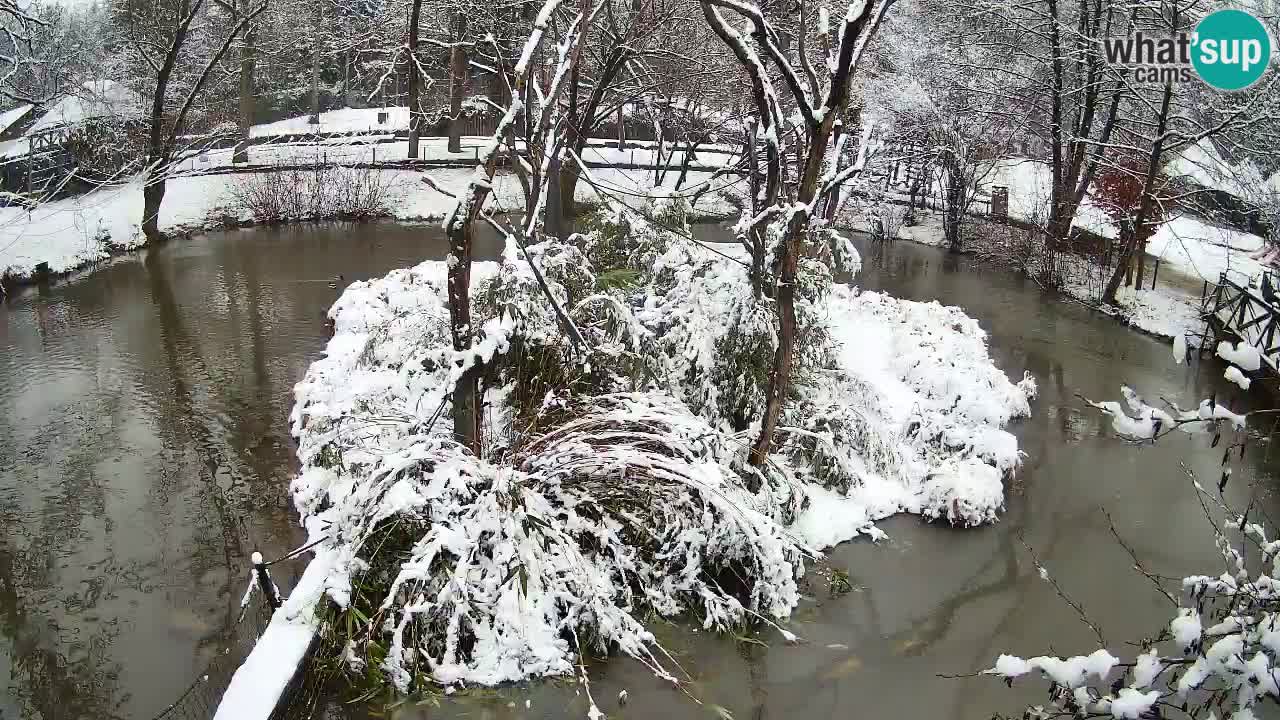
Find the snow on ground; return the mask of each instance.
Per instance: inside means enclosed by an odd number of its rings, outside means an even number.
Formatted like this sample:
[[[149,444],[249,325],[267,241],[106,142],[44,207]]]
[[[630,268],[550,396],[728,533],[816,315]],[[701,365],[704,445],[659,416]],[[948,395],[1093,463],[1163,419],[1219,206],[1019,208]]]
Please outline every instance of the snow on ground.
[[[13,206],[0,208],[0,273],[20,278],[29,276],[39,263],[47,262],[52,273],[64,273],[105,258],[113,252],[140,247],[143,243],[140,228],[143,201],[141,179],[120,186],[106,188],[84,195],[41,205],[31,211]],[[203,225],[224,193],[227,181],[222,176],[184,178],[170,183],[162,208],[160,220],[162,229],[170,233]]]
[[[38,264],[47,262],[52,273],[64,273],[107,258],[113,253],[141,247],[142,182],[138,178],[123,185],[108,187],[80,196],[39,205],[33,212],[14,206],[0,208],[0,274],[22,279],[30,276]],[[233,174],[180,175],[168,181],[160,219],[161,232],[172,234],[219,227],[229,219],[247,223],[251,218],[233,208],[232,186],[246,177]],[[453,208],[454,200],[427,186],[421,179],[424,173],[455,195],[464,192],[474,173],[468,168],[440,168],[426,171],[389,169],[377,171],[391,189],[390,216],[398,220],[440,220]],[[335,146],[328,157],[312,146],[251,150],[251,161],[258,162],[253,153],[273,154],[281,163],[368,161],[376,150],[379,157],[405,157],[407,143],[373,146]],[[652,171],[598,168],[591,173],[606,194],[638,205],[652,186]],[[516,176],[502,171],[495,179],[492,206],[500,210],[517,210],[523,206],[522,190]],[[727,215],[732,209],[717,192],[709,192],[697,207],[708,214]],[[575,197],[584,202],[600,202],[599,196],[587,182],[579,181]],[[207,167],[196,158],[187,159],[176,171],[183,172]],[[710,172],[691,172],[686,184],[706,181]],[[222,157],[229,163],[229,150],[212,153],[211,167]],[[735,183],[734,175],[714,181],[717,189]],[[672,187],[679,173],[668,173],[663,186]],[[463,147],[478,146],[480,139],[470,139]]]
[[[998,185],[1007,187],[1009,194],[1009,213],[1011,217],[1030,222],[1047,222],[1052,183],[1052,169],[1047,163],[1025,158],[1012,158],[999,162],[982,187],[983,193],[990,193],[992,187]],[[1074,226],[1107,237],[1115,237],[1116,231],[1108,216],[1086,197],[1073,222]]]
[[[252,137],[313,133],[355,133],[385,130],[390,132],[400,129],[408,130],[409,120],[408,106],[380,108],[342,108],[321,113],[318,125],[309,123],[310,115],[303,115],[254,126],[251,132]],[[378,123],[378,115],[385,112],[388,116],[385,122]]]
[[[1121,319],[1127,324],[1160,338],[1169,339],[1181,336],[1189,343],[1198,338],[1205,326],[1199,315],[1199,296],[1176,277],[1177,270],[1168,271],[1162,268],[1159,277],[1164,280],[1140,291],[1122,285],[1117,292],[1118,309],[1101,305],[1098,287],[1069,281],[1061,290],[1066,294],[1100,311]]]
[[[1261,173],[1250,164],[1235,166],[1227,162],[1217,150],[1212,141],[1206,138],[1186,148],[1169,162],[1166,171],[1170,175],[1183,176],[1204,187],[1220,190],[1241,198],[1251,198],[1263,181]]]
[[[1148,253],[1161,258],[1163,263],[1167,263],[1190,277],[1217,282],[1221,274],[1226,272],[1238,279],[1252,277],[1260,271],[1261,265],[1247,255],[1262,248],[1263,239],[1254,235],[1213,226],[1193,217],[1179,216],[1161,225],[1154,236],[1148,242]]]

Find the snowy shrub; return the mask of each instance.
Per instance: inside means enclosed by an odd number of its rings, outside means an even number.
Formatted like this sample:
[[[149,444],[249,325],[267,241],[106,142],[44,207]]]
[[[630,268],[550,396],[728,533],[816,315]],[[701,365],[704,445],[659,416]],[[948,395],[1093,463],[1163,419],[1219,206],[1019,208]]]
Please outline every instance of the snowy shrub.
[[[78,123],[70,131],[63,145],[76,168],[77,184],[84,191],[95,189],[105,182],[119,181],[123,177],[137,171],[141,158],[145,157],[147,123],[142,119],[123,117],[102,117]]]
[[[668,251],[654,261],[637,315],[658,340],[662,356],[672,364],[672,376],[680,381],[682,399],[714,425],[741,431],[762,411],[777,341],[776,315],[770,299],[753,297],[745,266],[730,262],[693,242],[671,242]],[[825,300],[834,282],[828,263],[837,264],[848,272],[855,271],[860,261],[847,239],[826,230],[816,230],[805,248],[809,254],[799,260],[796,308],[797,338],[792,377],[793,391],[802,393],[820,369],[831,366]]]
[[[744,266],[656,228],[640,214],[616,212],[583,234],[520,248],[509,241],[500,262],[473,266],[473,323],[479,330],[474,348],[455,353],[449,335],[445,263],[433,262],[349,286],[330,313],[336,331],[326,354],[298,385],[293,425],[304,470],[291,489],[312,535],[327,537],[326,656],[370,685],[414,693],[434,684],[490,684],[573,672],[583,653],[626,652],[668,679],[671,664],[641,621],[652,616],[691,619],[712,630],[731,630],[751,621],[775,622],[792,612],[808,543],[824,545],[875,531],[869,522],[904,509],[962,524],[991,520],[1002,501],[1001,477],[1018,458],[997,427],[1026,409],[1027,396],[991,365],[977,324],[954,309],[863,295],[833,283],[830,265],[857,261],[844,239],[823,230],[805,245],[797,306],[803,343],[771,462],[757,468],[745,463],[774,349],[772,301],[753,297]],[[450,391],[465,365],[481,363],[487,443],[481,460],[454,442],[447,422]],[[528,263],[540,267],[549,291],[587,341],[575,346]],[[630,288],[603,288],[597,269],[612,264],[637,276]],[[971,470],[944,483],[942,470]],[[995,487],[974,485],[975,475],[995,479]]]
[[[682,194],[662,186],[658,186],[651,189],[643,211],[646,217],[650,218],[661,227],[679,230],[687,232],[689,219],[692,212],[688,199]]]
[[[882,406],[883,398],[871,385],[860,378],[834,372],[819,377],[817,384],[788,409],[779,444],[779,452],[786,454],[799,476],[846,494],[870,473],[885,477],[898,477],[903,468],[902,438],[884,418],[889,414]]]
[[[907,208],[892,202],[881,202],[874,210],[871,235],[874,241],[895,240],[906,222],[907,216]]]
[[[329,489],[324,517],[332,520],[330,536],[351,553],[342,573],[329,579],[330,596],[339,606],[337,627],[354,627],[346,633],[357,656],[377,655],[375,648],[387,649],[379,669],[402,693],[421,689],[422,682],[494,684],[536,676],[572,673],[579,652],[625,652],[667,677],[655,640],[637,619],[650,611],[669,618],[690,613],[707,629],[731,629],[755,617],[784,618],[796,604],[804,550],[780,528],[800,497],[784,484],[756,481],[762,491],[753,493],[733,461],[737,450],[673,399],[648,393],[592,397],[571,410],[572,419],[524,446],[510,465],[493,465],[462,452],[451,440],[411,432],[368,467],[342,465]]]
[[[368,220],[389,216],[398,193],[397,182],[393,176],[373,169],[335,166],[318,163],[307,167],[290,167],[274,171],[240,174],[229,184],[227,206],[257,223],[267,224],[313,220]]]
[[[656,259],[665,254],[672,241],[671,235],[638,218],[635,213],[615,203],[591,212],[581,218],[582,233],[571,236],[570,241],[575,243],[595,267],[603,271],[626,270],[642,273],[651,272]]]

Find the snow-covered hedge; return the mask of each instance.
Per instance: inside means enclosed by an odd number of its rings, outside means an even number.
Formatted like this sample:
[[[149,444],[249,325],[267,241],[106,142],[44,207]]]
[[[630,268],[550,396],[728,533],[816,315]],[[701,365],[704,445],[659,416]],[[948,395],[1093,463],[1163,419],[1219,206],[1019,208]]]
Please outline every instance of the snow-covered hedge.
[[[455,353],[448,339],[445,263],[429,262],[349,287],[330,312],[336,335],[297,388],[293,420],[303,471],[292,486],[298,508],[333,565],[324,587],[334,606],[329,633],[351,667],[408,692],[431,684],[493,683],[574,671],[581,652],[626,652],[666,677],[673,665],[641,623],[648,614],[689,619],[719,631],[757,620],[780,622],[794,609],[803,560],[820,548],[867,532],[873,520],[904,510],[965,525],[993,520],[1003,502],[1002,477],[1018,465],[1017,442],[1000,426],[1028,411],[1033,382],[1014,385],[992,365],[978,324],[953,308],[900,301],[831,284],[827,263],[842,244],[822,234],[807,263],[799,315],[804,343],[776,454],[762,470],[745,464],[774,342],[767,300],[753,297],[742,264],[655,227],[633,213],[614,211],[586,235],[529,247],[555,296],[587,338],[591,349],[572,349],[520,251],[510,243],[501,263],[477,263],[471,278],[479,340],[470,351]],[[447,393],[463,366],[484,366],[486,444],[483,460],[471,456],[450,439]],[[631,282],[606,280],[622,271]]]

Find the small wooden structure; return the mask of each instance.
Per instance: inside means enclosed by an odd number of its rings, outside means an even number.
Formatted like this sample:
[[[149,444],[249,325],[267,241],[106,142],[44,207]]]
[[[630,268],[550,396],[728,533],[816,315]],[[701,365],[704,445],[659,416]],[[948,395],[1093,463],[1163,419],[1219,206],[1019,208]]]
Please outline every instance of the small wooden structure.
[[[1265,368],[1275,375],[1280,367],[1280,290],[1276,287],[1280,279],[1272,273],[1264,274],[1258,287],[1251,287],[1229,277],[1224,272],[1216,285],[1205,281],[1202,291],[1201,312],[1206,324],[1201,347],[1211,352],[1220,340],[1227,339],[1246,342],[1259,350]]]

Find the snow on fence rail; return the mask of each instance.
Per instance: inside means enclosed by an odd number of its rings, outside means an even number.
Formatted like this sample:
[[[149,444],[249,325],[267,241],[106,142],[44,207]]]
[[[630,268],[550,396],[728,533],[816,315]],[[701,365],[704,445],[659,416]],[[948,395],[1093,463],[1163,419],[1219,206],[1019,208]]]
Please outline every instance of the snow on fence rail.
[[[1202,309],[1206,322],[1206,335],[1212,333],[1214,342],[1206,347],[1215,347],[1220,336],[1225,335],[1235,336],[1258,350],[1264,362],[1274,374],[1280,367],[1280,337],[1277,337],[1280,326],[1280,309],[1276,305],[1269,278],[1264,280],[1264,287],[1259,293],[1222,273],[1217,286],[1212,286],[1206,280],[1202,294]]]
[[[314,610],[324,591],[323,583],[333,568],[334,554],[321,549],[311,561],[291,594],[273,614],[251,651],[231,678],[213,715],[213,720],[267,720],[275,715],[278,707],[296,682],[298,670],[310,653],[317,638],[317,629]]]

